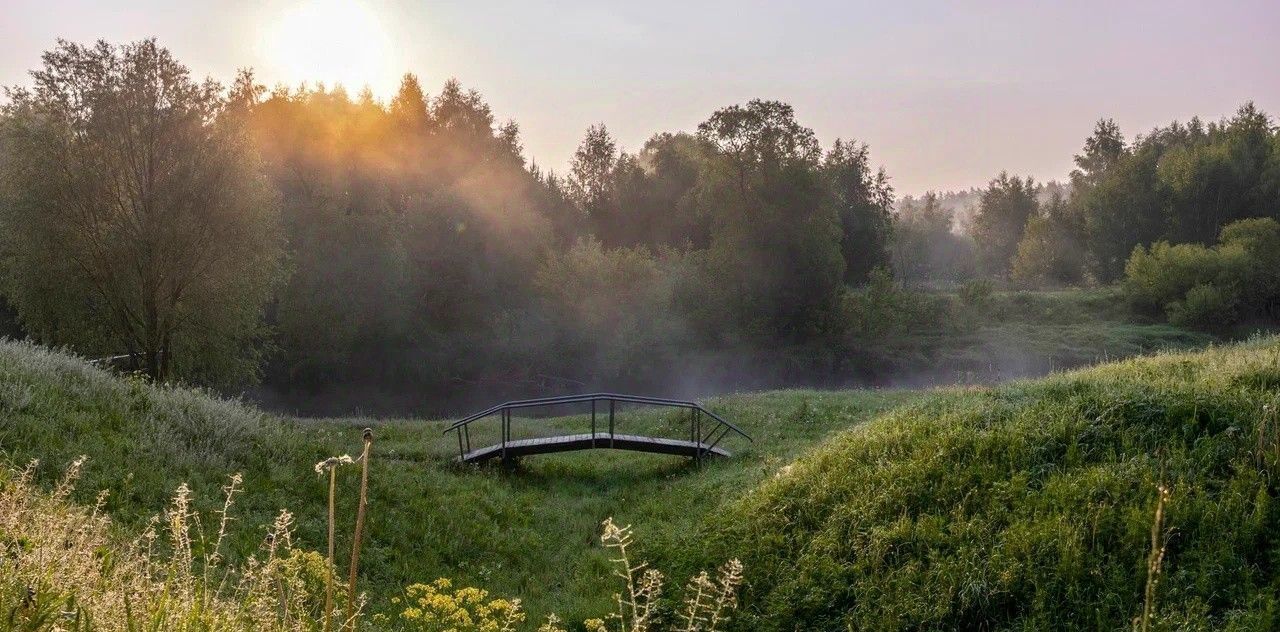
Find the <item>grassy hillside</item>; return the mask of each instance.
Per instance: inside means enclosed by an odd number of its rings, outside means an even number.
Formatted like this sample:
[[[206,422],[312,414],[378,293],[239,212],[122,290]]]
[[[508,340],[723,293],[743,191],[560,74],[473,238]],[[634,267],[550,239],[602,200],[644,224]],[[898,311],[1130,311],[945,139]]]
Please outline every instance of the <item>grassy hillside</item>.
[[[0,459],[18,463],[40,457],[39,479],[49,483],[79,454],[89,455],[78,494],[85,504],[107,488],[106,509],[126,528],[137,528],[164,506],[180,481],[191,483],[202,510],[214,510],[227,474],[244,473],[234,548],[250,551],[280,507],[297,514],[303,547],[323,547],[325,485],[311,467],[326,456],[357,451],[361,426],[374,425],[377,438],[371,483],[370,538],[361,566],[377,612],[390,610],[388,599],[407,583],[446,577],[526,600],[533,621],[550,610],[576,621],[606,612],[614,586],[597,538],[599,522],[608,515],[636,525],[641,555],[681,580],[695,570],[740,555],[748,571],[740,629],[1121,628],[1142,610],[1157,486],[1163,481],[1172,490],[1163,527],[1170,534],[1155,609],[1167,621],[1207,629],[1268,627],[1279,587],[1275,474],[1280,473],[1280,340],[1265,339],[1206,352],[1141,359],[1000,387],[934,391],[783,392],[716,398],[709,405],[755,435],[756,444],[732,444],[736,457],[697,470],[677,459],[603,451],[531,458],[516,470],[458,468],[449,462],[457,444],[439,434],[442,422],[353,419],[310,421],[282,418],[200,393],[119,379],[67,356],[19,343],[0,342]],[[663,412],[627,411],[619,421],[627,430],[678,434],[681,420]],[[582,428],[583,417],[516,421],[522,434]],[[341,533],[350,533],[356,483],[353,469],[340,481]]]
[[[1178,629],[1274,629],[1280,592],[1280,481],[1280,341],[1270,338],[1201,353],[1138,359],[1000,388],[943,391],[834,438],[785,469],[705,525],[710,551],[740,555],[748,571],[744,629],[1118,629],[1142,612],[1158,487],[1163,485],[1171,492],[1160,531],[1167,535],[1167,548],[1156,588],[1156,623]]]
[[[371,424],[376,434],[370,496],[369,537],[361,564],[376,610],[389,608],[388,598],[407,584],[443,576],[525,600],[533,620],[552,610],[574,621],[608,612],[614,586],[606,555],[598,546],[599,524],[606,516],[635,525],[642,555],[669,562],[690,545],[703,519],[836,430],[851,427],[918,395],[908,392],[819,393],[799,391],[713,399],[710,406],[753,433],[756,444],[725,440],[737,457],[697,470],[681,459],[602,451],[528,459],[518,472],[456,467],[450,461],[457,448],[452,437],[441,437],[442,421],[353,419],[308,421],[274,417],[247,406],[183,389],[160,388],[115,377],[67,356],[20,343],[0,342],[0,458],[19,464],[40,458],[39,479],[52,484],[67,464],[82,454],[88,456],[77,499],[91,505],[99,489],[109,490],[105,508],[122,524],[137,528],[163,507],[181,481],[192,485],[199,507],[210,513],[222,502],[219,490],[231,473],[243,472],[245,493],[239,499],[236,549],[251,550],[281,507],[296,514],[303,547],[324,548],[325,482],[314,474],[311,466],[329,455],[358,452],[360,428]],[[623,411],[619,428],[679,436],[681,422],[662,412]],[[351,533],[357,479],[353,468],[340,481],[340,535]],[[517,431],[532,433],[583,428],[583,417],[517,421]],[[496,423],[487,430],[496,438]]]

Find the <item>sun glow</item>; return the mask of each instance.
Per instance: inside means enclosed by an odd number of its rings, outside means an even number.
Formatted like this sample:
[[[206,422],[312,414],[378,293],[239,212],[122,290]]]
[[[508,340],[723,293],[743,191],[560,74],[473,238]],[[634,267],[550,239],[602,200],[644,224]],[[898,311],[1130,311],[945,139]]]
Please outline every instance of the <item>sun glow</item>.
[[[272,20],[260,43],[265,64],[274,80],[292,84],[297,82],[340,84],[353,94],[367,85],[380,94],[393,85],[399,73],[394,66],[392,43],[378,16],[361,2],[350,0],[311,0],[295,4]]]

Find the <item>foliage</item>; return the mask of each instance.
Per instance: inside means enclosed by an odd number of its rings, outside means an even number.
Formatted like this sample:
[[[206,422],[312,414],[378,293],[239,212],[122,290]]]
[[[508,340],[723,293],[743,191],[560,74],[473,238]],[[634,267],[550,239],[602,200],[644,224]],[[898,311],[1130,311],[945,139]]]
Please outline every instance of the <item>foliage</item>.
[[[977,264],[972,239],[956,231],[955,214],[943,206],[941,197],[936,192],[930,192],[918,200],[909,198],[902,201],[894,218],[892,237],[892,262],[894,274],[908,284],[921,285],[936,282],[951,284],[958,283],[975,276]]]
[[[841,250],[844,261],[844,279],[846,283],[855,284],[865,281],[874,269],[887,263],[889,245],[892,232],[891,210],[893,202],[893,189],[883,168],[873,172],[870,163],[870,151],[868,145],[837,139],[824,159],[823,170],[831,182],[831,202],[835,207],[842,231]]]
[[[1034,182],[1031,178],[1021,179],[1003,172],[991,181],[982,195],[981,200],[973,219],[972,234],[976,244],[981,269],[990,276],[1005,277],[1008,273],[1028,222],[1039,213],[1039,209]]]
[[[732,337],[763,344],[812,340],[821,335],[837,301],[843,278],[843,259],[840,252],[840,221],[835,209],[824,202],[827,194],[819,169],[821,150],[812,131],[796,122],[792,108],[784,103],[756,100],[744,106],[721,108],[699,127],[699,135],[715,147],[715,157],[700,193],[713,220],[713,234],[705,261],[703,297],[717,306],[716,312],[700,311],[702,330],[720,329]]]
[[[1095,275],[1104,282],[1116,279],[1124,272],[1126,260],[1135,247],[1161,241],[1205,244],[1213,240],[1224,226],[1241,219],[1267,217],[1279,219],[1280,181],[1274,177],[1280,158],[1280,137],[1270,117],[1248,102],[1230,119],[1206,124],[1198,118],[1154,130],[1126,144],[1113,123],[1104,120],[1086,144],[1086,155],[1076,158],[1082,169],[1073,179],[1077,184],[1072,202],[1084,220],[1087,247]]]
[[[839,434],[709,520],[702,533],[709,551],[739,555],[746,569],[740,629],[1119,629],[1139,617],[1154,629],[1260,630],[1274,627],[1280,576],[1270,562],[1278,553],[1280,446],[1276,441],[1280,344],[1270,338],[1202,353],[1161,355],[996,388],[947,390],[898,409],[862,427]],[[1161,485],[1170,495],[1158,510]]]
[[[260,344],[262,310],[281,272],[281,245],[273,193],[261,177],[246,124],[259,92],[250,75],[242,73],[229,90],[210,80],[199,82],[152,39],[120,47],[100,42],[91,48],[63,42],[43,57],[43,67],[33,72],[34,88],[12,90],[0,116],[0,199],[0,253],[4,260],[4,292],[18,312],[27,332],[51,344],[68,344],[97,355],[129,354],[133,366],[158,379],[174,378],[224,384],[254,379],[265,349]]]
[[[1151,312],[1163,311],[1174,324],[1206,330],[1226,329],[1240,322],[1274,322],[1280,314],[1280,222],[1269,218],[1240,220],[1226,226],[1217,245],[1210,247],[1194,244],[1171,245],[1166,242],[1158,242],[1149,249],[1140,246],[1135,249],[1126,266],[1125,290],[1130,300],[1141,309]]]
[[[472,587],[453,588],[452,582],[444,577],[429,584],[413,584],[407,587],[403,597],[394,598],[392,602],[403,607],[399,617],[402,629],[426,632],[508,632],[516,629],[526,618],[518,599],[512,600],[497,598],[491,599],[487,591]]]
[[[1086,269],[1085,246],[1082,223],[1063,197],[1055,191],[1049,201],[1027,223],[1012,263],[1011,278],[1014,282],[1025,287],[1078,286],[1083,282]]]
[[[292,547],[292,516],[283,511],[269,527],[259,550],[233,568],[224,562],[229,516],[242,479],[236,474],[224,489],[224,502],[214,516],[220,525],[216,533],[204,533],[188,487],[181,485],[164,513],[153,517],[139,538],[131,543],[120,539],[105,511],[106,493],[100,494],[95,506],[87,509],[69,501],[84,459],[75,461],[51,492],[41,491],[33,482],[35,463],[20,472],[8,468],[0,473],[0,617],[11,629],[34,630],[153,629],[176,630],[320,630],[320,577],[326,564],[318,555]]]
[[[603,123],[591,127],[563,176],[525,162],[517,124],[501,121],[479,94],[450,79],[431,95],[411,73],[387,104],[334,87],[260,88],[246,74],[227,90],[194,80],[154,41],[119,48],[61,45],[0,116],[5,235],[0,329],[98,356],[126,351],[181,380],[223,387],[263,374],[255,396],[280,408],[320,415],[356,409],[386,412],[457,410],[485,399],[579,389],[707,390],[896,379],[921,380],[916,370],[976,363],[992,328],[983,310],[954,305],[951,290],[976,277],[1027,288],[1091,285],[1116,279],[1135,246],[1183,235],[1196,242],[1231,219],[1275,214],[1276,133],[1267,115],[1248,105],[1227,122],[1177,124],[1128,141],[1112,121],[1101,121],[1085,144],[1069,184],[1041,184],[1003,174],[984,189],[903,199],[892,212],[893,188],[864,143],[838,139],[825,147],[786,102],[757,100],[717,109],[694,131],[655,134],[637,151],[624,150]],[[226,169],[174,170],[154,193],[169,198],[201,186],[217,192],[158,214],[157,226],[189,227],[214,218],[212,235],[169,234],[208,242],[208,248],[151,248],[159,234],[81,242],[111,278],[85,274],[82,258],[64,256],[74,224],[47,221],[46,207],[68,211],[59,200],[117,198],[141,209],[124,188],[91,186],[122,170],[120,127],[113,117],[88,117],[85,108],[123,103],[122,91],[160,87],[183,93],[163,119],[168,164],[180,165],[203,147]],[[80,102],[84,142],[43,142],[74,118],[35,116],[64,102],[50,96],[76,88],[58,77],[98,88]],[[1179,310],[1179,323],[1213,318],[1205,289],[1192,307]],[[890,268],[903,287],[885,293],[877,268]],[[1266,297],[1244,297],[1232,304],[1245,316]],[[165,72],[128,72],[118,57]],[[194,258],[216,252],[220,264],[205,269]],[[21,326],[9,322],[3,305],[16,306]],[[1167,300],[1137,318],[1166,312]]]

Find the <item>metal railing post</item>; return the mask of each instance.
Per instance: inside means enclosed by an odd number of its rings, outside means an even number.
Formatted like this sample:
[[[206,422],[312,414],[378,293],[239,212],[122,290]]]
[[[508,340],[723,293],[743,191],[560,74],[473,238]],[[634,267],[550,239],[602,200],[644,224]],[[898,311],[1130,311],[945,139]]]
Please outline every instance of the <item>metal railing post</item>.
[[[703,449],[701,439],[701,413],[696,408],[694,411],[694,431],[693,435],[695,443],[695,459],[700,467],[701,458]]]
[[[615,400],[610,399],[609,414],[609,424],[610,444],[610,448],[614,448],[615,422]]]
[[[596,447],[596,401],[594,398],[591,402],[591,438],[592,448]]]

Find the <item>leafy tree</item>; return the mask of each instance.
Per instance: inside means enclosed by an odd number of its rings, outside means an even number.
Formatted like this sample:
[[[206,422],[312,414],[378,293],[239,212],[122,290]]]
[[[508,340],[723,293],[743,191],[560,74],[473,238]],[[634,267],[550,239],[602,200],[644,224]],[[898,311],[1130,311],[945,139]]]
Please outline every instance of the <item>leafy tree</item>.
[[[1126,144],[1113,124],[1104,120],[1086,142],[1084,154],[1076,157],[1079,168],[1073,175],[1074,192],[1069,204],[1080,217],[1093,274],[1102,282],[1118,279],[1133,248],[1163,239],[1178,242],[1210,243],[1225,224],[1248,217],[1280,217],[1280,173],[1276,129],[1268,116],[1250,103],[1241,107],[1232,119],[1206,125],[1198,119],[1158,128]]]
[[[991,181],[982,195],[979,206],[973,220],[972,233],[976,243],[981,267],[988,275],[1005,276],[1009,273],[1012,261],[1028,221],[1038,213],[1035,185],[1031,178],[1022,179],[1003,172]]]
[[[43,67],[33,72],[34,88],[11,90],[4,111],[3,203],[2,232],[6,292],[30,333],[47,342],[72,345],[90,354],[127,353],[136,366],[158,380],[174,378],[227,383],[253,377],[259,364],[262,308],[281,273],[281,248],[277,209],[270,189],[260,176],[246,122],[260,91],[248,74],[241,74],[229,91],[211,80],[199,82],[153,39],[117,47],[100,42],[91,48],[63,42],[43,56]]]
[[[1124,138],[1118,125],[1111,119],[1101,119],[1096,123],[1094,132],[1085,142],[1083,153],[1075,156],[1074,161],[1078,168],[1071,173],[1072,182],[1077,191],[1097,184],[1126,153],[1126,146]]]
[[[613,243],[620,213],[615,194],[615,170],[618,166],[619,160],[617,145],[605,125],[592,125],[573,156],[567,181],[569,198],[598,232],[609,233],[609,241]]]
[[[892,227],[891,210],[893,203],[893,190],[883,169],[873,172],[870,165],[868,145],[837,139],[825,158],[823,168],[831,186],[831,201],[839,218],[842,231],[841,250],[845,265],[844,280],[848,283],[859,283],[865,281],[872,270],[889,262],[888,249]]]
[[[893,271],[904,283],[925,284],[932,282],[957,283],[972,277],[976,271],[976,261],[973,244],[970,238],[955,231],[955,219],[953,211],[943,206],[940,196],[934,192],[929,192],[919,199],[908,197],[903,200],[894,219],[892,235],[892,253]]]
[[[708,215],[698,206],[695,191],[715,151],[704,138],[682,132],[657,134],[647,141],[638,157],[639,164],[646,172],[648,181],[647,206],[643,222],[648,228],[648,242],[655,245],[704,249],[709,246],[711,226]]]
[[[553,253],[542,262],[534,279],[545,310],[549,315],[551,345],[558,350],[558,369],[572,369],[579,379],[594,385],[604,385],[628,378],[633,381],[663,377],[662,369],[683,341],[684,333],[673,310],[674,274],[670,267],[680,262],[670,250],[665,258],[655,257],[645,248],[605,248],[599,240],[587,236],[563,252]]]
[[[706,259],[707,293],[715,300],[698,307],[710,331],[733,332],[751,339],[793,341],[811,339],[826,330],[838,300],[843,274],[839,220],[826,198],[827,192],[820,168],[821,152],[813,132],[795,121],[793,109],[784,103],[754,100],[745,105],[720,109],[699,126],[699,135],[715,148],[716,155],[698,195],[714,220],[711,244]],[[708,321],[705,315],[708,304],[719,311]],[[735,323],[731,330],[714,323]]]
[[[1022,285],[1032,287],[1079,285],[1084,279],[1085,257],[1083,228],[1079,220],[1060,192],[1055,191],[1039,213],[1028,221],[1012,264],[1011,279]]]

